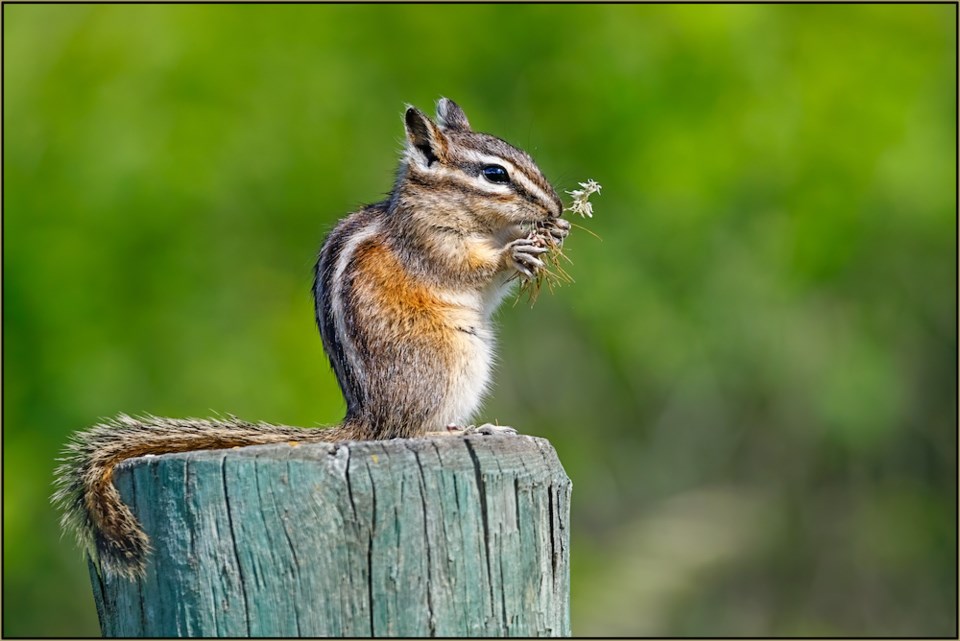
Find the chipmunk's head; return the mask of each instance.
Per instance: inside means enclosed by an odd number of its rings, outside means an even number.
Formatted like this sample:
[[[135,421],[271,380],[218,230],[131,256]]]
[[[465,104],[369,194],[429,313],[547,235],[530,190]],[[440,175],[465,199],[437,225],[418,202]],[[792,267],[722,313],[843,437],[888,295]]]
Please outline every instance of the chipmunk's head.
[[[562,215],[563,206],[556,192],[527,153],[494,136],[473,131],[463,110],[455,102],[442,97],[437,104],[436,123],[412,105],[407,108],[404,116],[407,145],[404,153],[405,179],[411,183],[423,186],[425,193],[435,192],[437,204],[478,215],[493,228],[541,221]]]

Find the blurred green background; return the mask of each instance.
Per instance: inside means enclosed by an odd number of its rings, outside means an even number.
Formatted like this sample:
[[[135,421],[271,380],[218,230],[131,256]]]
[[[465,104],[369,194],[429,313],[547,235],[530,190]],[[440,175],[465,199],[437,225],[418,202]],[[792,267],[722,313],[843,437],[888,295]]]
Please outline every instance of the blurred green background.
[[[336,218],[388,191],[403,136],[400,116],[406,101],[428,110],[441,94],[459,101],[477,129],[492,132],[530,151],[560,190],[592,177],[605,187],[586,226],[603,240],[576,229],[567,244],[576,284],[502,311],[502,366],[484,415],[552,440],[574,484],[572,596],[575,635],[957,635],[956,6],[4,6],[3,456],[4,635],[90,635],[99,632],[84,562],[59,530],[48,498],[55,456],[72,431],[119,412],[199,417],[217,412],[306,426],[336,423],[345,409],[313,323],[310,283],[314,254]]]

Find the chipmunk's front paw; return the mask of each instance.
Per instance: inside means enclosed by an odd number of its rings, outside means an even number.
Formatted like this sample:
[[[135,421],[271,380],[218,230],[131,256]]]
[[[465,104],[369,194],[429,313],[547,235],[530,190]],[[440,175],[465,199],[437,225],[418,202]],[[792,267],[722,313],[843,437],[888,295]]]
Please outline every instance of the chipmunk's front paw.
[[[536,238],[525,237],[516,240],[507,245],[511,267],[530,281],[535,279],[538,272],[544,268],[544,262],[537,257],[549,251],[543,242]]]

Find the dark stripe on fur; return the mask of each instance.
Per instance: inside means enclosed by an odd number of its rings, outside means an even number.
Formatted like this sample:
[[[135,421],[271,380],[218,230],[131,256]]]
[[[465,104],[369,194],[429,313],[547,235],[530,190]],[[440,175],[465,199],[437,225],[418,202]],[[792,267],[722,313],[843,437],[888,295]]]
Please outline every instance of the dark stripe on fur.
[[[339,256],[353,234],[364,230],[376,213],[383,210],[383,203],[366,208],[341,222],[326,238],[315,266],[313,291],[315,302],[315,316],[325,351],[347,404],[347,419],[357,417],[363,404],[364,393],[351,366],[337,332],[332,305],[333,280]],[[348,332],[355,326],[350,315],[350,285],[348,279],[351,269],[349,264],[344,274],[345,283],[340,283],[342,289],[341,298],[346,314],[344,324]]]

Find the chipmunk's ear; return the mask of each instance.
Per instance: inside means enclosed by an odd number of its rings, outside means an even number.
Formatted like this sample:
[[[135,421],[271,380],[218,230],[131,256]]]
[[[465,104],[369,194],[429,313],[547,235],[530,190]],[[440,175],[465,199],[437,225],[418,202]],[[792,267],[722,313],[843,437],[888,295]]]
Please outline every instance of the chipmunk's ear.
[[[442,129],[464,131],[470,131],[471,129],[467,118],[462,108],[453,101],[444,97],[438,101],[436,112],[438,124]]]
[[[441,130],[424,113],[409,105],[406,110],[404,119],[408,144],[408,155],[411,153],[426,166],[430,166],[435,161],[442,160],[446,157],[447,141]]]

